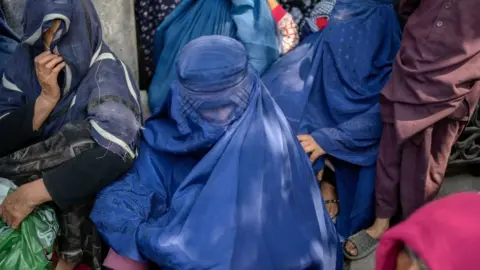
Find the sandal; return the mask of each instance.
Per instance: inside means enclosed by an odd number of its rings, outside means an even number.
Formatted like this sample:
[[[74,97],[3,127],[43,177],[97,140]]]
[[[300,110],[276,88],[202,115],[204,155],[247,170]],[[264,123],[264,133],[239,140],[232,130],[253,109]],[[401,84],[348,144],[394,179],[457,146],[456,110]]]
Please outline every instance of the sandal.
[[[344,244],[343,251],[345,257],[352,261],[359,260],[364,258],[368,256],[373,252],[374,252],[378,245],[378,240],[372,237],[364,230],[361,231],[348,238],[347,242]],[[349,242],[352,242],[355,246],[357,250],[357,255],[355,256],[350,255],[345,249],[345,245]]]

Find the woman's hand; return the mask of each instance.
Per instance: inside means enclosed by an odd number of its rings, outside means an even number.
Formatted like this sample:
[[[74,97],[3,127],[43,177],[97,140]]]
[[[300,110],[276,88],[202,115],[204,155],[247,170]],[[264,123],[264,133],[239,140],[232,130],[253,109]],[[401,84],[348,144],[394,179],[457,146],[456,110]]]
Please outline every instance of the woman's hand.
[[[66,64],[61,56],[53,54],[49,51],[45,51],[39,55],[35,59],[35,65],[36,73],[37,77],[42,89],[41,96],[46,100],[52,103],[54,107],[59,100],[61,95],[60,90],[58,83],[58,75],[63,68],[65,68]]]
[[[43,179],[41,179],[24,185],[8,195],[0,206],[0,216],[7,225],[14,229],[18,229],[21,223],[27,216],[31,214],[35,207],[47,201],[51,200],[51,198],[43,183]]]
[[[326,154],[326,152],[319,146],[311,135],[298,135],[297,137],[299,140],[304,150],[307,154],[310,154],[310,162],[313,163],[320,157]]]

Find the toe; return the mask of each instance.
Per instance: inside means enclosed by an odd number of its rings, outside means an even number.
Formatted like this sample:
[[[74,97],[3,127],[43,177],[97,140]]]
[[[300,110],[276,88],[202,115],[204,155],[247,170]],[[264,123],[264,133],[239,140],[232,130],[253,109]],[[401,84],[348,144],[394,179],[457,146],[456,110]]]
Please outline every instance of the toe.
[[[349,241],[348,241],[345,246],[345,249],[347,253],[354,257],[357,256],[357,250],[355,244]]]

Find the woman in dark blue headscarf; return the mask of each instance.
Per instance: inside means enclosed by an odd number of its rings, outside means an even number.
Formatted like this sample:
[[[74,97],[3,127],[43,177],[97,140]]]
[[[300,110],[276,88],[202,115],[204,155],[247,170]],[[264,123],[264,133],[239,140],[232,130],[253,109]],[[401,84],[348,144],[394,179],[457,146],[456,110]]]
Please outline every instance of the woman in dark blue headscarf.
[[[169,116],[157,113],[145,125],[139,158],[131,172],[120,181],[108,187],[99,194],[91,217],[106,241],[118,254],[139,261],[150,260],[167,269],[273,269],[336,269],[337,263],[338,239],[334,226],[322,205],[321,196],[308,160],[291,130],[287,121],[252,67],[248,64],[247,53],[241,43],[225,36],[206,36],[190,42],[179,54],[176,69],[177,76],[172,85],[168,108]]]
[[[310,36],[293,51],[275,63],[262,79],[276,101],[285,114],[293,130],[298,134],[305,151],[309,156],[316,172],[322,172],[324,165],[324,156],[332,161],[335,172],[336,185],[339,201],[339,215],[337,219],[337,228],[341,236],[346,237],[370,225],[373,218],[374,200],[375,165],[382,128],[379,109],[379,93],[391,76],[392,64],[399,47],[401,33],[391,0],[337,0],[335,8],[325,29]],[[334,187],[324,181],[322,185],[322,194],[329,203],[327,207],[334,217],[338,212],[338,207],[332,207],[337,201]]]
[[[87,217],[92,204],[91,200],[100,189],[114,181],[130,168],[136,156],[138,134],[141,124],[141,113],[139,94],[129,70],[110,50],[103,42],[100,20],[90,0],[27,0],[24,17],[24,37],[9,59],[1,78],[0,91],[0,169],[0,176],[12,180],[20,188],[7,196],[0,206],[0,216],[9,226],[16,228],[40,204],[52,201],[59,207],[61,234],[58,243],[60,258],[70,262],[69,268],[83,261],[84,257],[94,257],[90,266],[100,270],[101,250],[100,240],[94,229],[89,226]]]

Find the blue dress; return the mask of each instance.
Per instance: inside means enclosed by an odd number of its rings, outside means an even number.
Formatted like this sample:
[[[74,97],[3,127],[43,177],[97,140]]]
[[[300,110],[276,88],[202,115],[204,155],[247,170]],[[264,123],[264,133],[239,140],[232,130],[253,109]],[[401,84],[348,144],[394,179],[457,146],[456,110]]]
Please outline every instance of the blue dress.
[[[138,261],[150,260],[166,269],[260,269],[271,270],[294,269],[315,269],[332,270],[341,265],[337,263],[339,247],[338,235],[323,205],[321,196],[308,160],[291,130],[289,124],[252,67],[248,63],[247,52],[240,42],[224,36],[205,36],[190,42],[179,54],[175,80],[172,85],[168,114],[156,113],[147,123],[144,129],[139,157],[130,173],[118,182],[104,189],[98,196],[91,217],[107,243],[119,254]]]
[[[337,228],[340,235],[346,238],[370,225],[374,214],[374,197],[375,165],[382,128],[379,110],[379,93],[391,76],[393,61],[399,48],[401,33],[395,12],[391,0],[338,0],[325,29],[309,36],[294,50],[276,62],[264,75],[262,79],[277,103],[285,114],[293,130],[298,134],[310,134],[332,159],[336,172],[337,190],[340,201],[340,211],[337,220]],[[315,172],[323,168],[323,158],[314,163]]]

